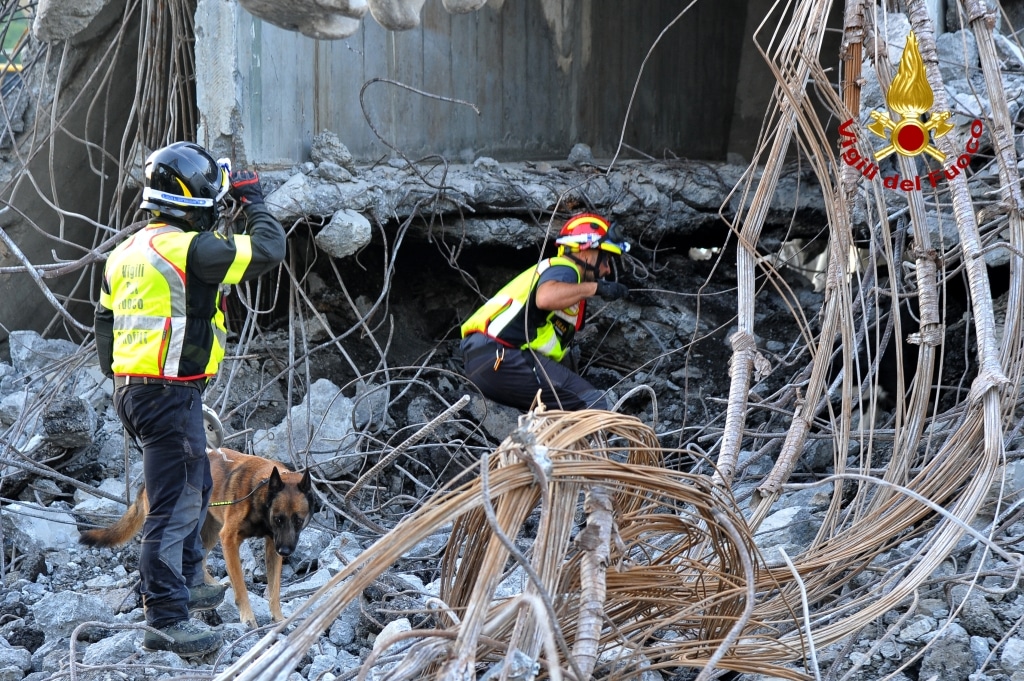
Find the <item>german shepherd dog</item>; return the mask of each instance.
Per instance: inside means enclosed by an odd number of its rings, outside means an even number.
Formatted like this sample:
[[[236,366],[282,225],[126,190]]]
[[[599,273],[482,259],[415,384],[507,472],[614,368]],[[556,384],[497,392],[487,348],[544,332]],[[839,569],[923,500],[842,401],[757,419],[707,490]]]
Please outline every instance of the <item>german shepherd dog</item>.
[[[246,588],[239,553],[240,544],[249,537],[264,537],[267,578],[266,594],[274,622],[283,620],[280,600],[281,560],[293,553],[301,532],[309,523],[314,502],[309,470],[302,473],[292,472],[278,462],[224,448],[208,449],[213,483],[209,512],[200,534],[206,553],[220,540],[241,621],[251,627],[257,626]],[[81,531],[80,543],[91,546],[116,547],[125,544],[141,531],[149,508],[144,486],[121,518],[109,528]],[[217,583],[207,570],[204,557],[203,569],[205,582],[212,584]]]

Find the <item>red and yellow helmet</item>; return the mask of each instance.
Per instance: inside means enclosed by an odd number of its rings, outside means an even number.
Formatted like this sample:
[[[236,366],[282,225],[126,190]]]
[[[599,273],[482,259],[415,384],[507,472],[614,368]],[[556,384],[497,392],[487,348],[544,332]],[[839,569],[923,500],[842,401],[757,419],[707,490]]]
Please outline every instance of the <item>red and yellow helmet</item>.
[[[569,218],[564,225],[555,241],[559,248],[559,256],[566,251],[577,252],[596,248],[617,255],[621,255],[629,250],[630,244],[617,236],[615,227],[602,217],[592,213],[580,213]]]

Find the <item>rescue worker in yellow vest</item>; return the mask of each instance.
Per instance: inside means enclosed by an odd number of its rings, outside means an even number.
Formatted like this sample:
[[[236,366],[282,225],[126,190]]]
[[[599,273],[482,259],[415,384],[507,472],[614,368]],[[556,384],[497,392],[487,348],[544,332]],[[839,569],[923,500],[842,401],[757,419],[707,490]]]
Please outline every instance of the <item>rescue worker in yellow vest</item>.
[[[541,402],[548,408],[569,410],[609,408],[604,393],[561,363],[569,351],[575,335],[585,324],[587,298],[596,295],[606,300],[617,300],[627,295],[629,290],[624,284],[606,279],[612,271],[612,259],[629,250],[629,244],[620,238],[607,220],[596,214],[583,213],[572,216],[564,225],[555,241],[559,248],[556,256],[543,261],[520,274],[477,310],[461,327],[462,339],[461,346],[466,375],[486,398],[525,411],[532,407],[539,390]]]
[[[101,368],[114,379],[113,405],[122,423],[141,448],[149,510],[143,528],[140,562],[141,592],[148,625],[165,636],[146,631],[142,645],[148,650],[168,650],[185,657],[207,654],[221,647],[221,633],[190,616],[190,612],[214,608],[223,600],[225,587],[203,584],[201,532],[213,488],[203,419],[202,392],[209,378],[216,374],[225,352],[226,330],[222,285],[248,281],[278,266],[285,259],[286,243],[283,227],[266,208],[258,175],[252,171],[231,172],[228,160],[216,161],[202,146],[180,141],[154,151],[146,160],[142,208],[152,215],[150,223],[116,247],[107,257],[95,319],[96,344]],[[229,196],[241,204],[246,223],[244,233],[225,236],[215,231],[223,200]]]

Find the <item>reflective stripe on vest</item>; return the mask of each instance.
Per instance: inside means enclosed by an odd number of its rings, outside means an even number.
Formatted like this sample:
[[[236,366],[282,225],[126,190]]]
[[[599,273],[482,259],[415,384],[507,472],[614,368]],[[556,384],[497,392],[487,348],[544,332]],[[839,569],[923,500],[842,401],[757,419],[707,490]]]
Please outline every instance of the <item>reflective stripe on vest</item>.
[[[522,315],[540,275],[548,268],[555,265],[570,266],[577,274],[577,283],[583,278],[578,265],[572,260],[562,257],[552,257],[521,273],[478,309],[461,327],[462,338],[476,331],[501,341],[501,333],[513,323],[525,323]],[[575,333],[582,325],[585,303],[582,301],[568,308],[548,312],[543,325],[536,329],[536,334],[533,339],[522,345],[520,349],[532,349],[559,362],[563,358]]]

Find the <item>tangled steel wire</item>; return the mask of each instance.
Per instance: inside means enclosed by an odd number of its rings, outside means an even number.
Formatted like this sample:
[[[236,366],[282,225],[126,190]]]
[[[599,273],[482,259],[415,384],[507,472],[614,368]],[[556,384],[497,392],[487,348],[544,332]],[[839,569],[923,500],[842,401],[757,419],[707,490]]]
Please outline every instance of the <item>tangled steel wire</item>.
[[[431,624],[382,643],[359,672],[386,668],[392,679],[460,679],[493,669],[508,677],[629,678],[649,669],[696,668],[703,679],[722,669],[803,679],[815,674],[814,649],[841,640],[913,598],[966,535],[1002,560],[1010,577],[1019,578],[1022,559],[990,539],[996,528],[1020,516],[1020,501],[987,509],[1020,428],[1024,227],[1013,125],[994,46],[990,12],[981,0],[960,0],[955,8],[977,40],[992,116],[984,122],[994,149],[985,172],[998,180],[985,207],[963,174],[927,195],[893,199],[842,164],[819,110],[845,121],[859,116],[862,54],[869,53],[882,89],[893,79],[884,38],[885,9],[900,3],[918,36],[937,110],[951,110],[938,70],[934,39],[923,0],[898,3],[848,0],[844,6],[843,81],[837,91],[819,57],[832,1],[800,0],[786,4],[786,19],[767,19],[755,39],[777,83],[749,173],[727,203],[743,207],[729,221],[737,242],[737,312],[725,424],[707,428],[716,460],[692,452],[708,475],[675,471],[661,463],[680,453],[664,451],[654,433],[638,420],[612,413],[535,411],[495,451],[484,450],[474,479],[434,493],[380,539],[218,678],[275,679],[287,675],[343,609],[418,542],[452,525]],[[805,361],[807,369],[756,404],[751,396],[759,379],[775,371],[756,343],[760,279],[784,290],[785,284],[756,251],[782,169],[797,146],[825,196],[829,245],[822,310],[813,322],[801,318],[796,364]],[[289,293],[287,354],[260,365],[265,385],[301,382],[301,364],[321,348],[336,349],[359,380],[378,375],[389,404],[414,383],[451,408],[416,366],[411,378],[387,364],[387,344],[375,345],[379,365],[369,372],[348,355],[342,341],[363,334],[375,344],[371,316],[387,307],[390,278],[408,222],[393,232],[381,230],[386,278],[370,304],[359,307],[336,269],[337,289],[356,321],[337,331],[301,286],[309,272],[291,261],[275,284]],[[139,78],[134,130],[117,165],[121,181],[142,151],[194,128],[190,54],[161,48],[186,45],[192,19],[190,2],[140,3],[154,29],[140,49],[140,65],[166,57],[158,78]],[[832,444],[833,475],[815,482],[831,494],[817,534],[806,549],[783,564],[766,564],[751,538],[787,489],[813,434]],[[853,364],[888,314],[887,336],[908,340],[892,308],[910,299],[920,324],[915,372],[898,393],[886,447],[878,447],[882,433],[859,410],[860,399],[878,387],[880,347],[868,348],[868,369],[858,374]],[[967,279],[977,380],[942,411],[932,379],[943,360],[940,288],[959,275]],[[84,268],[123,234],[133,210],[129,193],[117,193],[110,208],[112,227],[99,226],[89,255],[54,268]],[[756,449],[776,455],[774,464],[742,511],[732,494],[742,473],[741,454]],[[993,249],[1009,252],[1007,303],[998,319],[983,263]],[[261,332],[253,319],[265,306],[265,289],[238,295],[247,320],[238,335],[238,358],[245,359]],[[949,206],[959,240],[953,248],[929,242],[927,207]],[[855,207],[864,211],[872,252],[870,269],[850,267]],[[414,445],[415,437],[396,449],[381,443],[375,473]],[[223,407],[240,373],[233,364],[218,380]],[[751,434],[752,413],[767,411],[773,428]],[[362,481],[333,495],[341,507],[363,488]],[[887,552],[920,538],[911,555],[889,560]],[[25,261],[37,284],[55,271]],[[329,340],[314,341],[303,334],[316,320]],[[360,439],[361,453],[378,442],[369,431]],[[991,521],[982,532],[969,524],[987,514]],[[452,452],[466,454],[464,443],[449,442]]]
[[[981,514],[1002,466],[1021,397],[1020,245],[1024,240],[1015,160],[998,153],[991,161],[1002,179],[1001,223],[1011,256],[1010,304],[998,336],[976,217],[963,174],[928,199],[950,202],[960,241],[939,260],[925,228],[914,229],[909,269],[891,249],[893,209],[875,185],[863,184],[839,161],[806,89],[811,82],[828,108],[844,120],[857,116],[862,45],[871,45],[883,88],[891,79],[875,3],[846,2],[844,90],[837,95],[817,58],[832,3],[807,0],[790,4],[789,22],[764,52],[778,83],[753,170],[737,190],[743,209],[732,222],[738,238],[738,329],[734,336],[727,418],[710,478],[671,471],[658,464],[669,456],[640,422],[606,413],[533,412],[481,467],[478,479],[439,493],[380,540],[220,678],[267,679],[291,667],[346,604],[401,554],[447,523],[454,526],[444,561],[434,625],[381,644],[359,673],[386,664],[390,679],[463,679],[490,668],[506,677],[629,678],[647,669],[699,668],[702,680],[719,668],[802,680],[816,674],[815,648],[842,640],[895,607],[910,601],[966,534],[999,557],[1014,580],[1021,574],[1022,558],[991,541],[992,529],[1012,511],[996,506],[993,524],[981,533],[969,524]],[[778,454],[774,467],[758,486],[746,518],[730,495],[741,449],[749,445],[750,392],[758,377],[770,370],[755,344],[755,276],[763,266],[755,249],[777,180],[794,142],[800,145],[825,193],[830,247],[823,307],[815,330],[806,329],[811,358],[802,385],[789,385],[772,398],[789,419],[788,430],[771,445]],[[890,302],[875,284],[876,275],[891,283],[893,297],[909,279],[921,325],[916,372],[899,396],[886,462],[878,468],[875,434],[867,417],[855,428],[852,413],[879,375],[878,363],[856,378],[854,349],[866,346],[858,320],[878,324]],[[831,499],[817,535],[801,555],[767,566],[750,538],[782,495],[813,431],[824,424],[834,443],[834,475],[815,484],[831,484]],[[942,312],[935,308],[939,289],[955,270],[968,280],[979,371],[971,390],[946,412],[935,412],[933,374],[941,362]],[[993,107],[992,134],[998,149],[1014,149],[985,7],[967,0],[960,7],[979,43]],[[921,43],[938,109],[948,109],[924,2],[907,1],[907,18]],[[873,267],[858,272],[848,264],[855,204],[866,210],[873,235]],[[923,197],[910,196],[896,211],[918,228],[928,223]],[[915,538],[922,539],[911,554],[888,560],[886,552]],[[844,371],[842,380],[829,387],[836,346]],[[861,456],[847,456],[856,441]],[[800,660],[806,672],[785,664]],[[870,569],[882,572],[857,582]]]
[[[859,573],[896,538],[923,533],[909,529],[916,521],[929,528],[928,516],[940,512],[955,529],[985,542],[985,536],[957,522],[953,514],[908,489],[895,496],[893,505],[821,541],[784,567],[766,566],[736,501],[707,477],[666,470],[654,432],[634,418],[601,411],[566,412],[538,409],[521,418],[519,428],[480,463],[479,477],[456,488],[442,490],[365,551],[217,679],[273,679],[293,668],[320,634],[367,587],[415,545],[451,524],[451,535],[443,558],[439,591],[431,609],[433,628],[414,629],[377,645],[358,673],[361,680],[377,665],[391,679],[468,679],[489,667],[515,678],[529,678],[541,672],[553,679],[633,678],[647,669],[699,668],[704,680],[717,668],[795,679],[809,678],[783,663],[802,659],[810,668],[815,646],[834,642],[892,607],[919,583],[928,557],[912,560],[867,592],[841,597],[842,585]],[[994,546],[993,550],[1020,570],[1021,558]],[[926,472],[934,478],[953,475],[940,467]],[[928,550],[942,553],[941,531]],[[892,515],[905,519],[904,525],[890,521]]]
[[[535,659],[550,677],[589,678],[599,664],[609,678],[628,678],[647,668],[701,667],[750,668],[751,659],[762,656],[764,667],[784,676],[793,673],[767,662],[788,645],[764,634],[778,630],[754,619],[755,592],[765,568],[733,500],[706,478],[665,470],[655,433],[634,418],[600,411],[569,412],[537,410],[522,417],[520,426],[480,467],[480,476],[454,489],[443,490],[374,544],[307,601],[305,605],[218,678],[267,679],[293,667],[311,641],[358,595],[411,547],[449,524],[454,524],[443,560],[434,627],[408,633],[415,641],[402,651],[401,664],[390,671],[393,679],[468,678],[477,665]],[[393,661],[370,657],[360,675],[376,664]],[[581,514],[586,516],[585,527],[575,534]],[[508,597],[508,581],[520,583]],[[526,537],[523,527],[536,527]]]

